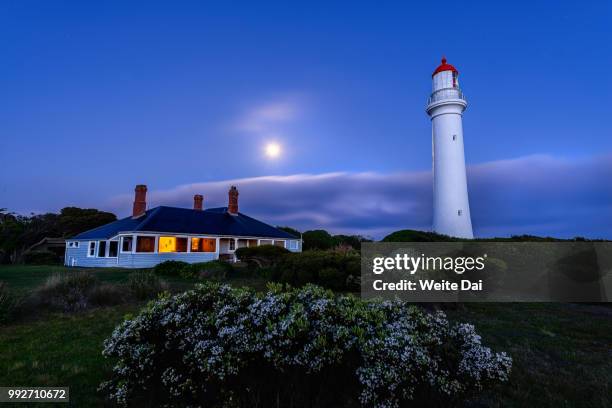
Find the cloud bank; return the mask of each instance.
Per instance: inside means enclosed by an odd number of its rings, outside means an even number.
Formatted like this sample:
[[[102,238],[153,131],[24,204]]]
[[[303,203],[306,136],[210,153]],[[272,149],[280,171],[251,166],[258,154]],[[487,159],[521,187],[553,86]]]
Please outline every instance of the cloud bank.
[[[380,238],[393,231],[406,228],[430,230],[432,218],[432,202],[431,171],[386,174],[376,173],[350,173],[300,174],[285,176],[271,176],[187,184],[167,190],[157,190],[150,185],[149,206],[165,205],[191,207],[193,194],[204,194],[205,207],[225,206],[227,202],[227,191],[230,185],[237,185],[240,193],[240,211],[274,225],[288,225],[302,230],[322,228],[337,233],[359,234]],[[584,159],[566,159],[543,155],[536,155],[475,165],[468,167],[468,178],[472,218],[476,236],[507,236],[517,234],[532,234],[562,237],[585,236],[593,238],[612,238],[612,154]],[[119,214],[129,213],[133,195],[118,196],[109,201],[107,208]]]

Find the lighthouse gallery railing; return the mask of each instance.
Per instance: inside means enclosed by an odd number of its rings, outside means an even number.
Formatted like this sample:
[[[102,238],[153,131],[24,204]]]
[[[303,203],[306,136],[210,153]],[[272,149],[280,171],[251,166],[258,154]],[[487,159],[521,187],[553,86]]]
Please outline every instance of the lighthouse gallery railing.
[[[450,99],[457,99],[466,100],[462,92],[459,88],[443,88],[434,92],[429,96],[427,104],[429,105],[436,102],[443,100]]]

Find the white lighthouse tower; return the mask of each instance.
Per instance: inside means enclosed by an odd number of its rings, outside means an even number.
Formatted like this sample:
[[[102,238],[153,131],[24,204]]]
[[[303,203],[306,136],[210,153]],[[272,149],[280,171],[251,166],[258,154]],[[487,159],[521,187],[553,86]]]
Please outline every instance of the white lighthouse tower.
[[[441,63],[432,74],[432,92],[429,98],[426,110],[432,121],[432,144],[434,189],[433,193],[433,230],[438,233],[460,238],[473,238],[467,187],[462,122],[462,114],[468,105],[459,87],[457,69],[448,63],[443,56]]]

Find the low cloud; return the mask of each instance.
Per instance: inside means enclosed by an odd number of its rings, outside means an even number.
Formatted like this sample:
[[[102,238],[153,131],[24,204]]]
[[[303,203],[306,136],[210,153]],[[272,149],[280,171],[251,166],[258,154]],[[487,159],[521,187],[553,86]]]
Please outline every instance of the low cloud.
[[[386,174],[376,173],[350,173],[300,174],[285,176],[270,176],[181,185],[168,190],[155,190],[153,185],[149,197],[150,207],[161,205],[191,207],[193,194],[204,194],[205,207],[225,206],[227,202],[227,191],[230,185],[238,186],[240,194],[240,211],[274,225],[288,225],[302,230],[321,228],[337,233],[360,234],[380,238],[393,231],[406,228],[430,230],[432,218],[432,204],[431,171]],[[544,155],[535,155],[508,160],[489,162],[468,167],[468,175],[472,216],[476,236],[507,236],[515,234],[532,234],[565,237],[581,236],[612,238],[612,155],[571,160]],[[111,199],[107,207],[119,214],[128,213],[133,198],[130,194]]]

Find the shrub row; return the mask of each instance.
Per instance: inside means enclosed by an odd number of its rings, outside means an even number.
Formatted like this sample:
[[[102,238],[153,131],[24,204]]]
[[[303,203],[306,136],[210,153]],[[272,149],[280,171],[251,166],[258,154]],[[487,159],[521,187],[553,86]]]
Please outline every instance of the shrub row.
[[[360,281],[360,255],[353,251],[327,251],[313,250],[300,253],[291,253],[283,248],[271,246],[260,246],[262,247],[241,248],[236,251],[236,255],[240,259],[258,267],[270,280],[295,286],[302,286],[308,283],[316,284],[334,290],[358,290]]]
[[[361,269],[360,262],[360,256],[353,254],[347,254],[331,251],[313,251],[291,254],[282,258],[276,265],[272,272],[271,277],[273,281],[289,284],[293,286],[302,286],[308,283],[317,284],[330,289],[337,290],[355,290],[359,289],[359,278]]]
[[[144,300],[153,298],[168,288],[167,284],[152,273],[138,271],[130,273],[127,277],[127,285],[100,282],[94,275],[88,272],[70,272],[52,275],[43,285],[35,290],[25,301],[25,307],[36,309],[40,308],[68,312],[76,312],[99,306],[106,306],[124,303],[131,299]]]
[[[495,353],[481,344],[481,339],[471,324],[451,324],[442,312],[430,314],[401,302],[367,302],[352,296],[337,296],[311,284],[296,290],[272,284],[265,294],[209,282],[183,294],[154,301],[133,319],[124,321],[105,342],[103,354],[115,362],[112,378],[100,386],[111,401],[121,406],[140,406],[144,405],[250,407],[254,406],[337,407],[361,405],[369,407],[430,406],[451,405],[495,383],[508,380],[512,360],[504,353]]]
[[[191,264],[186,262],[178,261],[166,261],[159,264],[154,267],[154,273],[158,275],[165,276],[205,279],[225,279],[229,273],[231,273],[233,268],[229,263],[217,260],[207,262],[195,263]]]
[[[238,248],[235,253],[239,260],[249,263],[252,266],[263,268],[274,266],[286,255],[291,254],[286,248],[273,245],[261,245],[263,246]]]

